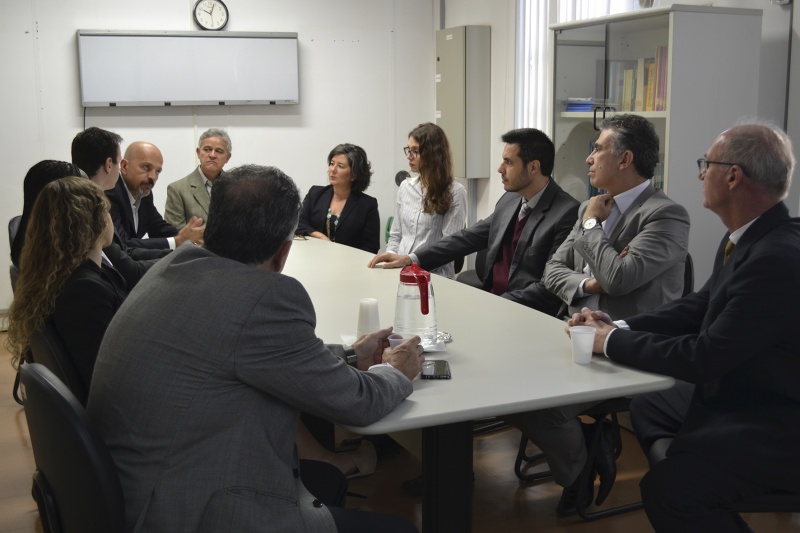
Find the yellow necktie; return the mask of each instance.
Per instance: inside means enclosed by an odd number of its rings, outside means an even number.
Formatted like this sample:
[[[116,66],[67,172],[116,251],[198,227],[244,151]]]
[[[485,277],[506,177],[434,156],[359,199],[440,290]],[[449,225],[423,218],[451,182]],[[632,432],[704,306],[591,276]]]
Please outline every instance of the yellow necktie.
[[[729,240],[729,241],[726,245],[724,252],[723,260],[723,264],[724,266],[727,262],[736,244]]]

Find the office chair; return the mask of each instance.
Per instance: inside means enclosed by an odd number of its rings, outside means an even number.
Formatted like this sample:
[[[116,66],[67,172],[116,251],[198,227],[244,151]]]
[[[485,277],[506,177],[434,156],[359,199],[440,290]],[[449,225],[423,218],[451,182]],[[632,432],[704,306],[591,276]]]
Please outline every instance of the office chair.
[[[578,504],[577,508],[579,516],[588,521],[643,508],[641,502],[636,502],[590,513],[580,502],[590,501],[584,493],[588,488],[588,477],[593,474],[594,460],[600,450],[601,431],[596,431],[592,441],[588,446],[588,458],[584,470],[581,474],[580,491],[577,499]],[[629,411],[631,398],[621,397],[604,401],[584,411],[579,415],[593,417],[596,423],[610,418],[610,423],[614,424],[614,430],[619,432],[618,413]],[[527,474],[523,472],[523,462],[530,465],[545,459],[544,453],[540,453],[532,455],[527,454],[528,439],[523,432],[514,467],[516,476],[523,482],[531,482],[551,476],[550,471],[544,471]],[[693,265],[691,255],[687,252],[684,265],[684,283],[682,297],[692,293],[694,284]],[[615,451],[616,459],[621,453],[621,443]]]
[[[44,533],[114,533],[123,531],[125,510],[122,489],[115,466],[104,442],[82,406],[68,388],[49,370],[40,364],[32,363],[20,368],[26,417],[36,465],[33,481],[33,495],[36,500]]]
[[[21,218],[19,215],[11,218],[8,225],[9,239],[9,246],[12,245],[18,231]],[[17,281],[19,274],[19,270],[17,266],[12,263],[10,266],[10,277],[12,290],[12,294],[15,290]]]
[[[47,318],[41,330],[35,332],[31,335],[30,344],[29,362],[39,363],[48,368],[61,382],[65,384],[81,404],[85,406],[88,399],[88,388],[84,383],[65,345],[56,330],[51,318]]]
[[[475,269],[467,270],[456,275],[456,280],[460,282],[480,289],[483,285],[483,281],[485,274],[485,266],[487,251],[487,249],[483,249],[476,252],[475,263]]]

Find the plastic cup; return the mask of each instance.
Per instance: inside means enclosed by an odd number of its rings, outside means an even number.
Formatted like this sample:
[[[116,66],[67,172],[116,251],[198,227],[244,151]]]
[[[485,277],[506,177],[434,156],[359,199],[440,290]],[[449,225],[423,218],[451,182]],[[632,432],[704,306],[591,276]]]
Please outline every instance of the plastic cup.
[[[407,335],[396,333],[391,333],[388,337],[390,347],[395,347],[413,336],[414,335]]]
[[[374,298],[363,298],[360,302],[358,318],[358,322],[356,330],[356,338],[359,339],[364,335],[380,330],[380,325],[378,304],[378,300]]]
[[[573,358],[573,362],[577,364],[587,364],[591,363],[595,332],[595,328],[590,326],[574,326],[569,328]]]

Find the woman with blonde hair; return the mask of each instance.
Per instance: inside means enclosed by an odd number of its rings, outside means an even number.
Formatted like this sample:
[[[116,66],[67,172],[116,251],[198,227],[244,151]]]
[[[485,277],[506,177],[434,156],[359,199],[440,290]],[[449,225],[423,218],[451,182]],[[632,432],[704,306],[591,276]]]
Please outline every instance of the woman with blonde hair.
[[[126,295],[125,282],[118,273],[103,265],[102,249],[110,244],[113,237],[113,225],[109,212],[109,203],[103,191],[87,178],[65,177],[45,185],[34,203],[28,223],[19,260],[20,273],[10,311],[7,343],[14,366],[18,366],[20,358],[28,350],[31,334],[42,329],[47,319],[51,319],[88,391],[97,353],[107,327]]]
[[[409,133],[408,144],[404,149],[411,171],[418,173],[417,177],[408,178],[401,184],[397,195],[395,216],[391,228],[386,251],[397,254],[406,255],[425,245],[433,244],[445,236],[463,229],[466,221],[466,188],[453,178],[451,153],[448,140],[443,130],[432,122],[419,125]],[[433,272],[452,278],[455,274],[452,262],[433,270]]]

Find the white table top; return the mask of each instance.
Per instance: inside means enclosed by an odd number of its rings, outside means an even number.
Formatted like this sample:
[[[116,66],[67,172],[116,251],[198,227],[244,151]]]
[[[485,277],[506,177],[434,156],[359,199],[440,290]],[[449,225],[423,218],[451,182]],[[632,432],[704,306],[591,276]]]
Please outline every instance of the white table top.
[[[376,434],[452,423],[586,401],[599,400],[670,388],[674,382],[672,378],[644,372],[618,365],[601,356],[595,356],[589,365],[577,365],[572,362],[570,343],[563,322],[521,305],[443,277],[433,276],[439,330],[450,333],[453,339],[447,346],[447,352],[429,353],[427,359],[445,359],[450,362],[452,380],[414,380],[414,393],[386,417],[367,427],[350,429],[363,434]],[[373,255],[350,247],[310,238],[306,241],[294,241],[284,272],[302,282],[312,299],[317,313],[317,335],[327,343],[342,343],[341,334],[355,334],[360,299],[370,297],[378,299],[381,324],[387,327],[393,323],[399,269],[370,269],[366,266]]]

